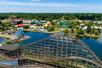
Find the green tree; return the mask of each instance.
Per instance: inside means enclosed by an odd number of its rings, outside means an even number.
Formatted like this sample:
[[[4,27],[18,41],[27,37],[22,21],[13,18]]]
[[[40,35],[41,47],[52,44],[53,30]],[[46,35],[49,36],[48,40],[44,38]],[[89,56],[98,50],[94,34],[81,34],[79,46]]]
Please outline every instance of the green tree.
[[[98,30],[96,30],[95,33],[95,35],[99,35],[100,34]]]
[[[29,25],[24,25],[23,28],[25,29],[29,29]]]
[[[49,26],[45,28],[50,32],[50,31],[54,31],[54,26]]]
[[[87,26],[87,28],[86,32],[89,33],[92,31],[91,27],[89,26]]]
[[[77,29],[76,32],[78,34],[84,34],[84,31],[81,29]]]
[[[63,31],[65,34],[69,32],[69,31],[66,27]]]

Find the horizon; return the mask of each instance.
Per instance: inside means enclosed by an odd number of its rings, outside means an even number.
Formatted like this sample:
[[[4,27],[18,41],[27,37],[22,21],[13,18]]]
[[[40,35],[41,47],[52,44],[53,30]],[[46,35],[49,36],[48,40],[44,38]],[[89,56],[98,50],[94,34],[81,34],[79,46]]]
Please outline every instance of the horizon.
[[[98,0],[89,0],[91,1],[87,0],[81,0],[75,1],[77,0],[70,0],[72,1],[68,0],[62,0],[64,1],[59,0],[53,1],[55,0],[0,0],[0,13],[102,13],[102,3],[101,5],[102,1],[101,0],[97,1]]]
[[[34,14],[32,13],[37,14],[102,14],[102,13],[94,13],[96,12],[89,13],[81,12],[77,13],[71,12],[70,13],[66,12],[55,12],[57,13],[53,12],[52,13],[50,12],[0,12],[0,14],[16,14],[14,13],[19,14],[24,14],[22,13],[27,14]]]

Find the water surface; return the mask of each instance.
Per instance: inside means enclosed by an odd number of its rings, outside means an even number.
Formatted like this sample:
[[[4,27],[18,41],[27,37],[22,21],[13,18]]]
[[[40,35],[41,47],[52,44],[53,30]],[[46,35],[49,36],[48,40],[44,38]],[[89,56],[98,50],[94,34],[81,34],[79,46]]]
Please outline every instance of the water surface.
[[[5,38],[0,37],[0,43],[3,43],[7,40]]]
[[[42,39],[48,38],[50,36],[46,33],[34,32],[29,32],[25,33],[26,36],[30,36],[30,38],[21,42],[17,43],[22,46],[25,45],[35,42]]]
[[[101,29],[101,34],[99,38],[98,39],[86,38],[82,38],[81,40],[85,42],[90,48],[93,52],[94,51],[97,56],[102,60],[102,31]]]
[[[102,33],[98,39],[86,38],[82,38],[81,40],[87,44],[90,48],[93,52],[94,51],[97,56],[102,60]],[[35,42],[42,39],[50,37],[49,36],[49,35],[45,33],[35,32],[29,32],[25,33],[26,36],[30,36],[31,38],[18,43],[19,46],[24,46],[31,43]]]

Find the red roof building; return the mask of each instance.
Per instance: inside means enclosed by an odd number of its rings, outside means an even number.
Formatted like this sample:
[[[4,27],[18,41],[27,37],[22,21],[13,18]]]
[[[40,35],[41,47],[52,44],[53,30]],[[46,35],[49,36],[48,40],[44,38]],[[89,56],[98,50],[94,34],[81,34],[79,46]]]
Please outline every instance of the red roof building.
[[[16,27],[23,27],[25,25],[23,24],[17,24]]]

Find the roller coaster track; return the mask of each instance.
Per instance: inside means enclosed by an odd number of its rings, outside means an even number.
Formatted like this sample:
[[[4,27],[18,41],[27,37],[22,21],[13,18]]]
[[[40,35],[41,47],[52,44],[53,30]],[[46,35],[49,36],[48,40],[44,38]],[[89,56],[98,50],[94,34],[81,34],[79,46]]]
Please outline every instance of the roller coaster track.
[[[60,59],[70,59],[68,60],[72,59],[75,60],[73,59],[78,60],[83,60],[87,62],[89,62],[98,66],[101,68],[102,68],[102,63],[98,57],[97,57],[93,51],[90,51],[92,50],[88,47],[89,46],[80,40],[72,36],[63,36],[53,35],[48,38],[42,39],[36,42],[31,43],[33,44],[29,44],[26,46],[23,47],[31,46],[40,41],[42,42],[48,39],[52,40],[51,39],[51,37],[54,37],[55,40],[58,40],[56,39],[61,40],[63,41],[64,38],[64,41],[68,42],[68,41],[72,41],[72,44],[75,40],[79,45],[80,43],[80,47],[81,46],[90,53],[92,53],[90,54],[96,58],[92,59],[92,60],[84,57],[78,56],[73,56],[63,57]],[[40,59],[39,62],[41,61],[42,62]],[[32,59],[34,58],[29,58]],[[69,39],[70,38],[72,39]],[[27,58],[27,57],[26,56],[26,58]],[[55,59],[55,61],[56,61],[56,60]],[[45,60],[45,62],[46,62],[46,61]]]

